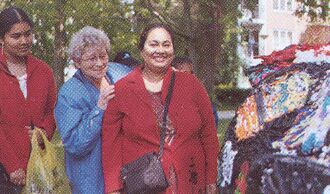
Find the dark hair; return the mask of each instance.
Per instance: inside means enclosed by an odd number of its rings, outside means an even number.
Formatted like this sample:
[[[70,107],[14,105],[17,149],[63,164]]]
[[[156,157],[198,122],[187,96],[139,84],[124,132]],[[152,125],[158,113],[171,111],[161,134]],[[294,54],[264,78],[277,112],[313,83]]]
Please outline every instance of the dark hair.
[[[160,23],[154,23],[149,25],[141,32],[140,39],[139,43],[138,48],[140,51],[143,50],[145,42],[150,31],[157,28],[162,28],[166,30],[169,33],[172,40],[172,42],[174,50],[175,50],[174,43],[174,38],[172,29],[168,26],[164,24]]]
[[[11,29],[14,24],[21,22],[25,22],[32,28],[33,28],[33,24],[29,17],[28,16],[22,9],[15,7],[9,7],[0,12],[0,38],[3,38],[6,33]]]
[[[193,64],[192,60],[188,57],[175,57],[172,62],[172,66],[176,68],[181,65],[184,64],[189,64],[193,65]]]
[[[126,65],[130,67],[133,67],[139,65],[140,62],[133,57],[132,56],[130,52],[126,51],[121,51],[123,52],[118,52],[115,57],[113,61],[114,62]]]

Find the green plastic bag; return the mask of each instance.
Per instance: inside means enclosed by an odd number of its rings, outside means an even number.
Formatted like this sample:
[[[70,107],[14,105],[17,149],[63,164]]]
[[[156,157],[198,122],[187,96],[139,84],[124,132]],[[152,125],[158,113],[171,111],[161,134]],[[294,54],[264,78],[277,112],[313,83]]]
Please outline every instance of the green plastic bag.
[[[70,185],[65,173],[65,165],[63,151],[63,146],[58,137],[57,143],[53,143],[49,142],[44,133],[40,129],[36,128],[33,134],[32,139],[32,149],[30,157],[27,168],[27,173],[26,184],[23,190],[23,193],[32,194],[70,194],[71,192]],[[44,148],[42,149],[39,145],[37,139],[37,133],[40,133],[44,143]]]

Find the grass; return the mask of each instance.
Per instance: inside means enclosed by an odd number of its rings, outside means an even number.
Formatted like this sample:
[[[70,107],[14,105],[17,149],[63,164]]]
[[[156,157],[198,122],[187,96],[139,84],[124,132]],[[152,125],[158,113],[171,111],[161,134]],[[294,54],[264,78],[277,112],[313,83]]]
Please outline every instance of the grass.
[[[218,105],[218,110],[225,111],[232,110],[236,110],[241,104],[241,102],[234,102],[230,103],[222,102],[218,102],[217,107]]]
[[[219,121],[219,125],[217,131],[218,138],[219,138],[220,145],[221,147],[224,142],[224,139],[227,128],[228,128],[231,121],[231,119],[222,119],[220,120]]]

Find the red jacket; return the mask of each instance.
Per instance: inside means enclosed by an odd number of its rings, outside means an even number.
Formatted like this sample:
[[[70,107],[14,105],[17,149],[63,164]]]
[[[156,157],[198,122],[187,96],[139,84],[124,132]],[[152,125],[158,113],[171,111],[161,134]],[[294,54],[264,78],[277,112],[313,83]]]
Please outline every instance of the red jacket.
[[[30,151],[30,140],[28,135],[28,131],[24,126],[30,126],[31,122],[36,126],[45,129],[48,137],[51,137],[55,128],[55,122],[53,112],[56,100],[56,88],[54,78],[51,70],[47,64],[31,56],[27,56],[27,99],[25,99],[22,92],[21,92],[18,80],[10,73],[7,67],[5,56],[0,54],[0,126],[0,161],[5,167],[7,172],[10,173],[20,168],[26,169]],[[3,51],[0,48],[0,53]]]
[[[217,171],[217,159],[219,148],[214,119],[209,98],[205,90],[194,75],[186,73],[176,72],[176,78],[172,97],[169,108],[169,116],[176,130],[176,136],[171,146],[165,145],[162,162],[167,178],[169,174],[169,166],[173,165],[177,175],[178,193],[205,193],[205,186],[208,184],[216,183]],[[116,83],[116,97],[110,101],[103,119],[102,144],[102,160],[105,182],[105,192],[109,192],[119,190],[122,186],[119,176],[121,166],[136,159],[146,153],[159,150],[160,129],[156,122],[156,116],[152,108],[150,95],[145,88],[142,77],[141,68],[135,68],[131,74]],[[164,105],[165,99],[169,85],[171,74],[171,67],[167,73],[164,79],[162,91],[162,100]]]

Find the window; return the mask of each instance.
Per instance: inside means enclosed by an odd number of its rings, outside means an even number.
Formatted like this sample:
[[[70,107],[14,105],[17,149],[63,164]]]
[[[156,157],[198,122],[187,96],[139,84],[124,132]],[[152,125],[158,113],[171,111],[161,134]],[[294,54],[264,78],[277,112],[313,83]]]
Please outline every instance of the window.
[[[285,8],[286,0],[280,0],[280,10],[285,10]]]
[[[274,47],[277,51],[280,47],[279,42],[280,44],[279,39],[279,33],[276,29],[273,33],[274,38],[273,42],[274,40]]]
[[[274,10],[285,11],[289,11],[289,12],[293,11],[294,7],[293,9],[293,0],[273,0],[273,8]]]
[[[281,40],[282,46],[283,44],[283,43],[287,41],[286,38],[286,32],[285,31],[281,31],[280,42]]]
[[[283,49],[288,46],[292,44],[293,44],[293,32],[285,30],[274,30],[273,32],[273,36],[274,50],[279,50]]]
[[[293,4],[292,0],[287,0],[287,10],[289,11],[293,11]]]
[[[279,0],[273,0],[273,8],[274,10],[278,10],[279,8]]]
[[[292,32],[287,32],[288,39],[288,43],[291,45],[293,42],[293,37]]]
[[[248,56],[255,56],[260,54],[259,51],[259,31],[255,30],[244,29],[242,34],[241,35],[242,47],[244,50],[243,52]]]

